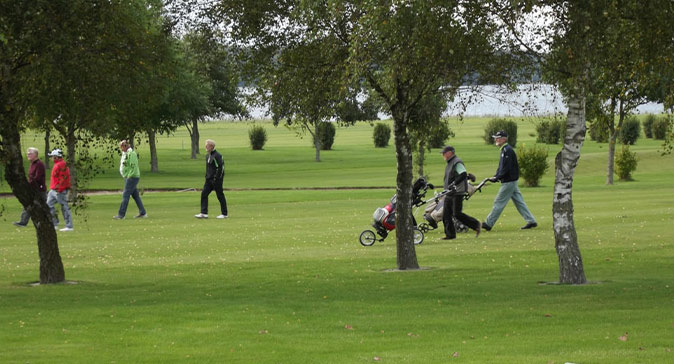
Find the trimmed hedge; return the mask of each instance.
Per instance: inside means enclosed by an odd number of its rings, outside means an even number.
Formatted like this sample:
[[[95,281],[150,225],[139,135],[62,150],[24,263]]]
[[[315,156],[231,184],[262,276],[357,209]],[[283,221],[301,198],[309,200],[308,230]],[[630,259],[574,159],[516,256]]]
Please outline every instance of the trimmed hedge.
[[[387,124],[381,123],[377,123],[374,128],[373,134],[374,146],[377,148],[383,148],[387,147],[391,136],[391,128]]]
[[[620,153],[617,153],[615,160],[615,171],[618,176],[620,180],[632,180],[631,174],[637,167],[638,159],[635,152],[630,152],[628,145],[623,145]]]
[[[248,131],[250,143],[253,150],[262,150],[264,146],[268,139],[267,135],[266,130],[263,126],[257,125],[253,125]]]
[[[526,186],[535,187],[539,185],[540,180],[549,167],[549,163],[547,162],[548,150],[545,148],[535,145],[529,148],[522,144],[517,150],[517,158],[520,169],[520,175],[524,180]]]
[[[508,144],[512,146],[512,147],[516,147],[517,139],[517,124],[513,121],[508,120],[501,118],[497,118],[489,121],[485,127],[485,133],[483,138],[486,144],[493,144],[494,142],[492,135],[501,130],[505,130],[508,134]]]
[[[541,143],[550,144],[558,144],[564,139],[566,132],[566,120],[555,119],[551,121],[545,120],[541,122],[536,126],[537,138],[537,142]]]
[[[317,136],[319,140],[321,145],[320,150],[331,150],[334,140],[336,132],[336,129],[333,122],[321,122],[318,126],[318,134]]]
[[[641,132],[641,124],[636,116],[630,115],[625,119],[617,137],[620,142],[625,145],[634,145],[639,137]]]

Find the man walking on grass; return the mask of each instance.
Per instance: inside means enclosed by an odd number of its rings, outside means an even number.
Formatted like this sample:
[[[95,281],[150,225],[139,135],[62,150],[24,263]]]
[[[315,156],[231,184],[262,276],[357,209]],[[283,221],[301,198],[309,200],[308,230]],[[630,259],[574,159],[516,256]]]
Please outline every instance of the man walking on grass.
[[[208,196],[214,190],[220,204],[220,208],[221,214],[216,217],[219,219],[224,219],[228,217],[228,212],[226,200],[223,190],[224,168],[224,163],[222,155],[215,150],[215,141],[208,139],[205,144],[206,154],[206,168],[205,183],[201,195],[201,212],[195,215],[196,218],[204,219],[208,217]]]
[[[447,163],[443,181],[445,190],[454,190],[454,192],[445,196],[444,201],[443,220],[445,235],[442,240],[450,240],[456,238],[456,230],[453,219],[454,217],[468,227],[476,231],[476,237],[478,237],[481,231],[480,221],[462,212],[465,193],[466,195],[468,181],[466,168],[463,162],[455,153],[454,147],[450,146],[445,146],[442,151],[442,155]]]
[[[39,158],[39,152],[36,148],[32,147],[27,149],[27,158],[31,163],[28,175],[28,181],[30,185],[35,191],[43,196],[46,201],[45,170],[45,165]],[[25,208],[24,208],[21,214],[20,221],[12,223],[18,227],[26,227],[30,218],[30,215]]]
[[[527,206],[518,187],[519,172],[519,168],[516,155],[514,149],[507,143],[508,139],[507,131],[497,131],[493,136],[496,145],[501,148],[500,158],[498,168],[495,176],[490,178],[491,182],[501,181],[501,186],[495,198],[492,210],[482,224],[483,229],[490,231],[496,222],[509,200],[512,200],[521,216],[523,217],[527,224],[520,229],[529,229],[537,227],[537,223]]]
[[[52,219],[55,229],[58,229],[59,221],[54,204],[59,203],[61,206],[61,210],[65,223],[65,227],[59,230],[63,232],[73,231],[74,230],[71,212],[68,204],[67,195],[71,185],[69,169],[63,159],[63,154],[61,149],[55,149],[49,154],[54,161],[50,179],[50,189],[47,196],[47,204],[50,209]]]
[[[119,145],[122,152],[120,163],[120,173],[125,181],[121,204],[117,215],[113,216],[113,219],[124,220],[130,198],[133,198],[139,210],[139,214],[134,217],[137,218],[146,218],[147,214],[145,209],[137,187],[140,179],[140,172],[138,164],[138,158],[137,154],[133,149],[127,140],[122,140]]]

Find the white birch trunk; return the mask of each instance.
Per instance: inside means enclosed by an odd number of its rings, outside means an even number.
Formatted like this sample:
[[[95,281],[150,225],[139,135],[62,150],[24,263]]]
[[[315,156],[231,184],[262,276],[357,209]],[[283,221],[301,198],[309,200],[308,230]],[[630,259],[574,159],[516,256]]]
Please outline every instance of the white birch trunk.
[[[553,202],[553,227],[555,239],[555,243],[559,264],[559,282],[565,284],[585,284],[586,280],[575,227],[573,214],[572,189],[574,172],[580,157],[580,151],[585,138],[585,97],[571,96],[568,102],[567,130],[563,148],[557,155],[555,161],[555,180]]]

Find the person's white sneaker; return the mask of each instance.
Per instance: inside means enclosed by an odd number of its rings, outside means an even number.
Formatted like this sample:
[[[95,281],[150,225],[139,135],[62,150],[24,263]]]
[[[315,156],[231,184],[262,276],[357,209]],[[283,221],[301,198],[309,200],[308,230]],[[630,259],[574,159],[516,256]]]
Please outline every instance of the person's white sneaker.
[[[206,214],[200,213],[193,216],[197,217],[195,218],[203,219],[208,218],[208,215]]]
[[[228,218],[228,215],[224,215],[222,214],[218,216],[217,215],[217,219],[223,219]]]
[[[65,232],[74,231],[74,228],[66,227],[63,228],[58,231]]]

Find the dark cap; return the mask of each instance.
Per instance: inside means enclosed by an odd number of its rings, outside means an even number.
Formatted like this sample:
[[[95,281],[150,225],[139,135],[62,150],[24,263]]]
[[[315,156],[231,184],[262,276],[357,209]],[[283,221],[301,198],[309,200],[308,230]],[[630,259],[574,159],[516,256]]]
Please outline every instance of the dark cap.
[[[491,137],[496,138],[502,137],[507,138],[508,136],[507,132],[503,130],[497,132]]]
[[[445,154],[447,152],[452,151],[450,152],[455,152],[455,151],[454,147],[450,146],[445,146],[442,150],[441,154]]]

